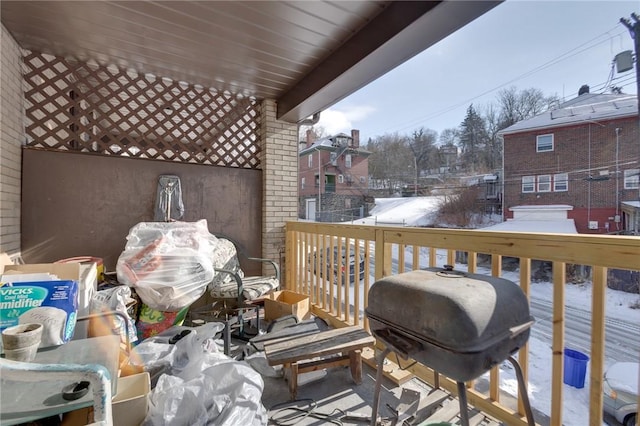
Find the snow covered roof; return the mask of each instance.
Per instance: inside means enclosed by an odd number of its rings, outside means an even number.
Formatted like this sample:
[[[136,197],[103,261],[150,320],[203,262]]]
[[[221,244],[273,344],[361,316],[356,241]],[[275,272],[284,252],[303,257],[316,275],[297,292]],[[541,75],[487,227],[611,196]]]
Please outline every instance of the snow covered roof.
[[[638,208],[640,208],[640,201],[625,201],[621,204],[627,205],[631,207]]]
[[[483,228],[480,230],[493,231],[528,232],[553,233],[574,234],[578,233],[573,219],[534,220],[525,220],[509,219],[506,221],[498,224]]]
[[[351,136],[344,133],[339,133],[339,134],[319,139],[315,141],[309,146],[304,148],[299,151],[299,156],[303,156],[313,152],[321,150],[328,151],[337,151],[345,146],[349,146],[351,152],[357,151],[356,152],[361,155],[367,155],[371,153],[362,147],[351,147],[353,140]]]
[[[556,210],[565,211],[572,210],[573,206],[569,205],[559,204],[557,205],[523,205],[510,207],[510,210],[514,211],[537,210]]]
[[[585,93],[569,101],[560,104],[558,108],[549,110],[528,119],[520,121],[501,131],[500,134],[510,134],[538,129],[564,126],[609,119],[621,118],[638,114],[638,100],[636,95],[598,94]]]
[[[524,232],[559,233],[572,234],[577,234],[574,220],[567,218],[567,212],[574,208],[570,205],[528,205],[514,206],[508,209],[514,212],[514,218],[492,226],[482,228],[482,230],[499,231]]]

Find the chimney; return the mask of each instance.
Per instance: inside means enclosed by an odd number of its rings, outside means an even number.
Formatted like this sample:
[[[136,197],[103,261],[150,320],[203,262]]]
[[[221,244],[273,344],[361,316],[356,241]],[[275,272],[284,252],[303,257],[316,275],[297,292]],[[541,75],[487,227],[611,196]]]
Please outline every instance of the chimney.
[[[588,94],[590,89],[588,85],[584,84],[586,85],[582,85],[579,90],[578,95],[579,96],[583,94]]]
[[[308,128],[306,132],[306,147],[310,147],[313,143],[315,140],[315,136],[314,132],[312,128]]]
[[[359,146],[359,137],[360,133],[359,130],[353,129],[351,131],[351,136],[353,140],[353,146],[354,148],[358,148]]]

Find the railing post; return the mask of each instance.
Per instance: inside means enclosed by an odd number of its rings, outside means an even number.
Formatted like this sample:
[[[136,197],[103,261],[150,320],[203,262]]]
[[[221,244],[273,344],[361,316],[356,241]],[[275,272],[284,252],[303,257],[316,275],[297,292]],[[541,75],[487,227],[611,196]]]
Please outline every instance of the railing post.
[[[375,260],[376,258],[375,267],[375,281],[379,280],[384,276],[391,274],[390,265],[391,267],[391,257],[389,253],[388,255],[389,248],[387,248],[384,239],[384,231],[381,229],[376,229],[375,234]]]
[[[490,389],[489,391],[491,400],[496,402],[500,402],[500,391],[499,387],[500,383],[499,372],[499,367],[495,365],[490,371]],[[492,254],[491,257],[492,272],[492,276],[496,277],[500,277],[501,273],[502,265],[502,257],[496,254]]]
[[[562,425],[562,420],[563,385],[564,369],[563,361],[564,359],[564,328],[565,306],[565,262],[552,262],[553,273],[553,325],[552,348],[552,381],[551,404],[551,425]]]
[[[520,286],[529,301],[530,300],[531,268],[531,259],[527,258],[521,258],[519,262],[520,274]],[[522,370],[523,380],[524,383],[528,383],[529,346],[528,342],[518,351],[518,361]],[[518,413],[523,416],[525,415],[525,410],[523,394],[527,389],[518,388]]]
[[[295,232],[290,230],[288,225],[285,223],[285,259],[284,261],[285,269],[282,274],[284,277],[284,283],[282,284],[282,288],[289,288],[289,287],[293,281],[293,271],[297,270],[295,267],[294,257],[295,259],[294,251],[294,247],[295,243],[294,234]]]
[[[601,267],[594,267],[593,271],[592,298],[592,316],[591,349],[590,386],[589,423],[591,426],[602,425],[603,400],[603,387],[604,367],[605,345],[605,316],[606,286],[607,268]]]

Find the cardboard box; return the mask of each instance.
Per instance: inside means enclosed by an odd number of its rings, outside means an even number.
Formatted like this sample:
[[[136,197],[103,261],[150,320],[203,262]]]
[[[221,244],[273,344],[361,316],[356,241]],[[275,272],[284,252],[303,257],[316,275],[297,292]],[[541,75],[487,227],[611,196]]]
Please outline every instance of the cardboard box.
[[[90,314],[90,303],[94,293],[97,291],[97,267],[95,263],[91,264],[69,263],[45,263],[41,264],[10,264],[0,265],[0,274],[10,274],[19,273],[23,274],[40,273],[49,273],[57,276],[62,280],[75,280],[78,284],[78,293],[79,297],[78,304],[78,316],[85,316]]]
[[[122,426],[139,426],[145,419],[148,409],[148,401],[150,390],[150,376],[148,372],[118,378],[117,393],[112,400],[112,407],[113,425]],[[93,407],[89,407],[72,411],[64,414],[61,425],[64,426],[82,426],[93,423]]]
[[[14,283],[0,287],[0,303],[2,307],[0,314],[0,330],[22,322],[41,322],[44,327],[40,348],[64,344],[72,338],[75,327],[78,308],[78,294],[80,275],[79,265],[36,264],[4,264],[0,272],[3,276],[2,283]],[[57,275],[57,280],[45,277],[52,274]],[[16,277],[16,281],[12,281],[11,277]]]
[[[310,318],[310,305],[309,296],[286,290],[271,293],[264,301],[264,315],[266,321],[270,321],[289,315],[293,315],[300,321]]]
[[[77,316],[82,317],[87,316],[91,313],[90,310],[91,299],[97,290],[97,267],[95,263],[88,264],[72,263],[53,263],[31,264],[16,264],[8,263],[4,260],[0,259],[0,275],[5,274],[22,274],[47,273],[55,275],[62,280],[71,280],[77,282]],[[75,331],[74,338],[87,338],[87,324],[81,322]]]

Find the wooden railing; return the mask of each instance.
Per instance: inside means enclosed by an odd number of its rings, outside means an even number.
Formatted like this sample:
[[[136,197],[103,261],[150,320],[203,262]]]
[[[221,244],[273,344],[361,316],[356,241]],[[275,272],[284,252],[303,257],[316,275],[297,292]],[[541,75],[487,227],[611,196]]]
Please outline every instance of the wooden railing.
[[[382,277],[411,270],[450,264],[478,274],[478,254],[491,255],[491,276],[501,276],[503,257],[517,258],[519,262],[519,283],[525,295],[530,296],[532,260],[548,261],[552,264],[553,296],[553,323],[550,404],[550,425],[562,425],[564,328],[565,324],[565,278],[567,264],[590,266],[591,270],[592,292],[592,317],[589,384],[590,384],[589,424],[593,426],[602,424],[603,408],[602,379],[604,371],[605,319],[605,294],[608,269],[640,270],[640,237],[501,232],[474,230],[450,230],[422,228],[327,224],[303,222],[287,222],[286,229],[285,288],[310,295],[314,313],[328,320],[335,326],[360,325],[368,329],[367,319],[363,314],[370,286]],[[470,403],[487,414],[510,425],[526,425],[524,406],[519,394],[517,407],[510,408],[500,402],[499,369],[494,367],[489,374],[489,390],[485,393],[477,391],[470,383],[467,395]],[[413,363],[408,370],[432,385],[436,384],[454,394],[457,393],[455,381],[439,376],[421,363]],[[364,258],[364,273],[360,277],[358,267],[353,283],[338,261],[339,252],[347,259],[354,255],[357,263]],[[517,354],[526,381],[528,377],[529,350],[526,344]],[[456,255],[466,254],[466,266],[456,262]]]

